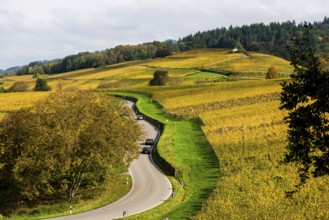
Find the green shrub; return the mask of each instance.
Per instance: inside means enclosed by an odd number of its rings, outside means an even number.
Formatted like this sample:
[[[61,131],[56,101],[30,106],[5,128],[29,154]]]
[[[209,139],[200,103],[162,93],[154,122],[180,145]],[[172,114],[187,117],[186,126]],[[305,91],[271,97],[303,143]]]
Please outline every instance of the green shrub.
[[[155,71],[153,75],[153,79],[150,80],[149,85],[152,86],[164,86],[169,80],[168,72],[163,70],[158,70],[156,71]]]
[[[37,78],[34,90],[37,91],[50,91],[51,89],[51,88],[48,84],[46,80],[41,78]]]
[[[4,93],[8,91],[4,88],[5,87],[0,86],[0,93]],[[1,219],[1,218],[0,217],[0,219]]]

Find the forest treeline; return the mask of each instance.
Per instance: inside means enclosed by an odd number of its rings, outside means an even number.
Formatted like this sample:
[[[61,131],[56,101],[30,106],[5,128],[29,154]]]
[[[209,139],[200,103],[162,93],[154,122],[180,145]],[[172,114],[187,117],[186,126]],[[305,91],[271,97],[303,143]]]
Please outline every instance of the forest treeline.
[[[273,22],[267,25],[263,23],[244,25],[240,27],[219,28],[194,34],[189,35],[179,40],[180,49],[187,50],[198,48],[232,48],[236,47],[240,50],[245,50],[270,54],[284,58],[289,60],[289,56],[287,48],[292,38],[303,33],[305,23],[296,24],[294,21],[288,21],[283,23]],[[313,32],[311,44],[317,51],[329,51],[329,18],[325,17],[322,22],[315,22],[312,24],[313,28]]]
[[[53,74],[60,73],[77,70],[88,68],[95,68],[127,61],[143,60],[171,55],[172,51],[173,52],[179,51],[177,45],[170,42],[165,42],[153,41],[155,42],[141,44],[137,45],[121,45],[114,48],[103,50],[105,51],[89,52],[82,52],[78,54],[68,56],[62,59],[55,62],[48,62],[48,63],[36,61],[29,64],[17,70],[16,73],[18,75],[24,75],[31,74],[35,75],[42,74]]]
[[[245,50],[270,54],[284,58],[289,59],[287,47],[293,37],[302,34],[305,23],[296,24],[294,21],[281,22],[274,22],[267,24],[261,23],[225,28],[225,27],[207,31],[191,34],[178,40],[178,42],[172,41],[161,42],[157,41],[135,45],[122,45],[102,51],[92,52],[83,52],[75,55],[71,55],[54,62],[32,62],[28,65],[21,68],[16,71],[16,75],[21,75],[32,74],[36,75],[41,74],[53,74],[88,68],[94,68],[126,61],[143,60],[159,57],[164,57],[176,52],[189,50],[199,48],[232,48],[236,47],[241,51]],[[329,18],[325,17],[322,22],[314,22],[313,25],[312,47],[319,51],[329,52]]]

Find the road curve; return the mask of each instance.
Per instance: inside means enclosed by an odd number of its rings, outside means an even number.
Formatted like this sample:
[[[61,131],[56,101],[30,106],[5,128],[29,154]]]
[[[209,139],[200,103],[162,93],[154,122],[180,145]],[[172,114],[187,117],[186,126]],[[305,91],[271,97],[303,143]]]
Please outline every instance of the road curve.
[[[74,214],[67,216],[55,218],[51,220],[93,220],[91,219],[104,220],[115,219],[124,217],[123,214],[126,210],[128,216],[148,210],[160,204],[169,198],[172,193],[172,185],[166,176],[157,168],[149,154],[140,154],[140,157],[132,162],[129,171],[133,182],[131,191],[127,195],[115,202],[106,206],[90,211],[78,214]],[[152,138],[157,139],[160,133],[149,123],[143,120],[139,120],[138,122],[143,128],[147,138]],[[128,101],[126,105],[132,107],[133,103]],[[139,145],[142,147],[145,145],[141,144]]]

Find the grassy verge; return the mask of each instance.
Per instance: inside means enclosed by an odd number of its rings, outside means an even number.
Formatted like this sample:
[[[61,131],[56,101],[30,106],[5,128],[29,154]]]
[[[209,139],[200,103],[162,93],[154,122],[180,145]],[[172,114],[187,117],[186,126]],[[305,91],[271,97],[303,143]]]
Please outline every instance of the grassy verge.
[[[88,188],[88,190],[81,190],[75,199],[68,201],[64,199],[50,201],[50,200],[36,203],[24,204],[20,204],[21,207],[17,207],[15,213],[10,217],[2,217],[0,214],[0,219],[5,219],[12,220],[10,219],[21,220],[32,220],[48,218],[56,217],[66,215],[70,214],[69,213],[70,206],[72,206],[72,210],[74,214],[91,210],[104,206],[113,202],[117,200],[129,192],[131,188],[131,179],[127,185],[126,182],[126,178],[131,176],[117,176],[109,180],[106,185],[99,187]]]
[[[117,92],[114,94],[125,96],[133,97],[138,99],[137,106],[142,113],[165,124],[164,131],[160,139],[157,147],[160,154],[163,158],[174,166],[179,172],[175,179],[171,178],[177,196],[173,199],[171,198],[158,207],[144,213],[130,217],[129,219],[162,219],[169,216],[169,219],[188,219],[196,214],[201,208],[203,204],[208,198],[215,187],[220,175],[218,160],[212,147],[205,136],[201,128],[202,123],[199,119],[189,120],[176,120],[166,117],[162,112],[161,106],[156,102],[152,101],[151,97],[145,94],[125,92]]]
[[[152,99],[150,95],[143,93],[120,92],[111,92],[111,94],[122,96],[132,97],[133,98],[138,99],[138,101],[136,104],[140,112],[147,116],[156,120],[162,123],[163,124],[165,124],[172,120],[169,116],[165,116],[163,113],[162,108],[159,104],[159,103],[153,100]]]

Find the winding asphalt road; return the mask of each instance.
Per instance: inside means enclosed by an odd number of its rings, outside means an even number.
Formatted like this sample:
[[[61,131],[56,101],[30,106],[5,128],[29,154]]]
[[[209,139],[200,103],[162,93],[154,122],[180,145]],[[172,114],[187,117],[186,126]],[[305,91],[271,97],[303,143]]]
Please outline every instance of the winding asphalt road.
[[[168,179],[156,166],[153,162],[149,154],[140,154],[140,157],[132,162],[129,171],[130,175],[132,176],[133,184],[131,191],[125,196],[112,204],[90,211],[78,214],[74,214],[67,216],[57,218],[53,218],[50,220],[107,220],[120,218],[124,217],[122,213],[126,212],[128,216],[148,210],[160,204],[169,198],[172,193],[172,185]],[[158,131],[149,123],[143,120],[139,120],[138,122],[143,128],[146,134],[147,138],[152,138],[157,139],[159,135]],[[133,103],[131,102],[127,102],[128,106],[132,107]],[[141,148],[145,145],[140,144]]]

